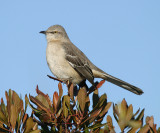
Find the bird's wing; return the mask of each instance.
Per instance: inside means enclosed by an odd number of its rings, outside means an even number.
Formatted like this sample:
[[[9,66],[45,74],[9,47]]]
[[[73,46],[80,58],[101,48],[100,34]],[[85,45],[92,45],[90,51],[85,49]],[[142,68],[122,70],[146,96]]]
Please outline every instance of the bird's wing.
[[[84,54],[74,45],[70,43],[71,44],[65,43],[62,45],[64,49],[66,54],[65,57],[66,59],[69,63],[77,72],[91,83],[94,84],[94,77],[91,69],[89,65],[88,60]]]

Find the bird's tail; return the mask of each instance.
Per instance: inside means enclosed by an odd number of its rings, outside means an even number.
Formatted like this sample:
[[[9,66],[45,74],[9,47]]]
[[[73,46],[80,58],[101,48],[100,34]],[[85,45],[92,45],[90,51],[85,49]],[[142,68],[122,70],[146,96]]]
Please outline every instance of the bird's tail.
[[[112,83],[125,89],[134,93],[138,95],[141,95],[143,92],[141,89],[126,82],[121,80],[106,73],[101,70],[102,72],[101,73],[97,73],[98,71],[96,73],[96,77],[104,79]]]

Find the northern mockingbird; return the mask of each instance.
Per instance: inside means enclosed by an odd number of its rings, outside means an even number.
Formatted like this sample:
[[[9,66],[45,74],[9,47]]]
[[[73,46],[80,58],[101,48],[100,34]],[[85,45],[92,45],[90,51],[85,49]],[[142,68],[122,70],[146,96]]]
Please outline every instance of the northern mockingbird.
[[[54,25],[50,27],[45,31],[41,31],[40,33],[42,33],[46,35],[47,42],[46,57],[48,65],[52,73],[59,79],[65,81],[69,80],[69,81],[75,85],[78,84],[78,85],[83,81],[87,79],[93,86],[94,84],[94,78],[101,78],[110,82],[114,84],[132,92],[139,95],[143,93],[143,91],[137,87],[134,86],[128,83],[110,75],[106,73],[102,70],[97,67],[87,58],[85,54],[74,45],[70,40],[65,30],[62,26],[58,25]]]

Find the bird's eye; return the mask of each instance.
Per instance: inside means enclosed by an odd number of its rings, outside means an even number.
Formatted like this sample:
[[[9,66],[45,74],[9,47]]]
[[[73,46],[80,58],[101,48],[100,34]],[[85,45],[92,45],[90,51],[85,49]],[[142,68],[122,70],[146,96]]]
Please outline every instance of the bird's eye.
[[[52,31],[54,32],[49,32],[53,34],[55,33],[58,33],[58,31]]]

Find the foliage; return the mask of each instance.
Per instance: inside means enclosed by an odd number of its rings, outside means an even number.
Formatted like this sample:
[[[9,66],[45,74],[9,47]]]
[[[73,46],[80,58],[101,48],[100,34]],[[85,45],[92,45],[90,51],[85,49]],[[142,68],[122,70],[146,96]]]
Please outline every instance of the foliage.
[[[25,98],[25,109],[23,106],[23,101],[17,94],[17,93],[11,90],[9,90],[7,94],[7,91],[5,94],[7,102],[7,105],[5,105],[3,99],[1,99],[0,110],[0,132],[12,133],[13,132],[19,133],[20,132],[29,133],[27,132],[37,133],[41,131],[38,129],[38,125],[37,123],[33,121],[32,117],[29,117],[26,113],[27,106],[29,102],[27,96]]]
[[[11,90],[5,93],[6,97],[6,106],[2,98],[1,100],[0,109],[0,132],[9,133],[14,133],[12,132],[20,133],[24,132],[25,133],[40,133],[38,132],[47,133],[55,133],[61,132],[72,133],[77,132],[91,133],[95,132],[99,133],[116,133],[114,128],[112,119],[110,115],[106,115],[111,106],[113,102],[108,102],[106,94],[99,96],[98,91],[104,82],[104,81],[99,82],[101,83],[97,83],[96,90],[94,86],[88,89],[85,85],[79,89],[78,89],[71,84],[67,84],[68,90],[68,94],[63,96],[63,91],[62,84],[59,82],[58,86],[59,92],[54,91],[52,101],[47,94],[45,94],[38,89],[38,85],[36,89],[37,95],[36,97],[29,95],[29,98],[25,95],[25,103],[17,94],[17,93]],[[160,133],[160,127],[157,131],[156,125],[154,122],[153,116],[149,117],[146,117],[146,121],[143,125],[144,109],[140,111],[140,109],[135,113],[133,113],[133,106],[131,105],[128,106],[124,98],[120,104],[113,104],[113,113],[114,117],[118,124],[122,132],[135,133],[135,132],[144,133]],[[26,113],[27,108],[28,104],[32,111],[30,115]],[[93,91],[92,99],[91,101],[89,96]],[[103,119],[106,118],[106,120]]]

